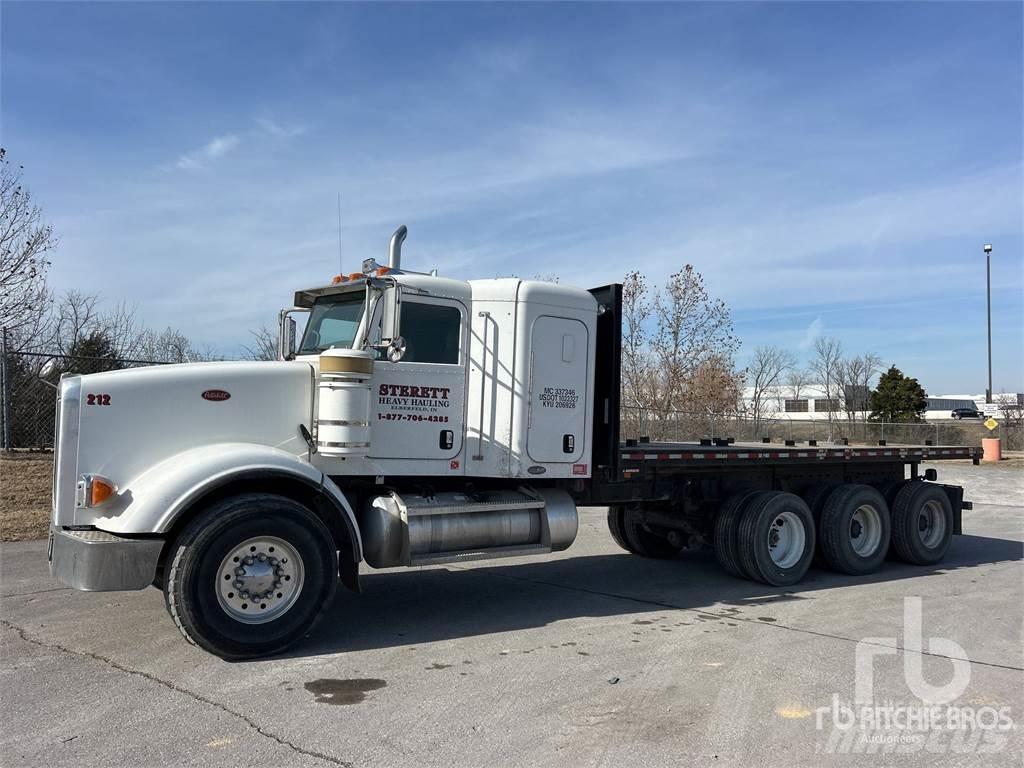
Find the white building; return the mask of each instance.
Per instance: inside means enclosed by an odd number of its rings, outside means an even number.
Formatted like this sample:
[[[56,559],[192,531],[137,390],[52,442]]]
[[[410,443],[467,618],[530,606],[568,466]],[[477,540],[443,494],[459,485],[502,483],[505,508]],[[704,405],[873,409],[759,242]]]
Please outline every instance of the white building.
[[[827,420],[830,408],[836,414],[846,414],[844,401],[827,399],[823,386],[806,384],[797,391],[788,386],[771,387],[762,397],[761,416],[765,418],[776,418],[796,420]],[[925,420],[948,419],[955,408],[976,408],[980,411],[985,402],[985,395],[954,395],[927,396],[927,409],[924,414]],[[998,403],[1023,405],[1024,394],[995,394],[992,399]],[[743,392],[744,405],[747,413],[752,413],[754,391],[753,387],[746,387]],[[867,415],[867,393],[862,391],[858,394],[862,410],[856,411],[859,418]],[[847,392],[847,397],[857,397],[858,393]]]
[[[788,386],[780,386],[772,387],[762,395],[761,416],[765,418],[779,418],[797,420],[827,420],[829,411],[845,414],[843,403],[837,399],[830,400],[826,395],[823,387],[816,385],[804,385],[797,391]],[[753,411],[754,388],[746,387],[743,391],[744,407],[749,414]],[[866,396],[861,398],[866,409]]]

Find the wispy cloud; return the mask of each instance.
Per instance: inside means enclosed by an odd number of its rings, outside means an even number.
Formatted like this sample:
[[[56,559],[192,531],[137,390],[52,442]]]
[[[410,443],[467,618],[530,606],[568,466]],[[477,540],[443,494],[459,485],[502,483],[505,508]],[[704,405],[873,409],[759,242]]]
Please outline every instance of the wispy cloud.
[[[824,329],[824,324],[821,317],[817,317],[807,326],[803,338],[799,344],[800,350],[808,350],[813,346],[817,339],[823,335]]]
[[[235,149],[240,142],[240,138],[235,134],[228,134],[216,137],[200,148],[183,154],[179,157],[175,165],[178,169],[187,170],[194,170],[204,167],[208,162],[222,157]]]
[[[255,122],[264,133],[271,136],[281,138],[291,138],[303,135],[308,131],[306,125],[286,125],[267,117],[256,118]]]

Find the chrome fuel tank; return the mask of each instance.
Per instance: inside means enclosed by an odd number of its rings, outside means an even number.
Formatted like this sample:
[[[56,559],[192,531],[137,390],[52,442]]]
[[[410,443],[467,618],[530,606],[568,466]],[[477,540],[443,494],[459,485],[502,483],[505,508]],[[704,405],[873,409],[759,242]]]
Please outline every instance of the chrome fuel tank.
[[[371,566],[379,568],[543,553],[565,549],[574,541],[578,527],[578,517],[574,502],[565,491],[521,489],[517,491],[485,492],[471,495],[460,493],[442,493],[431,496],[400,495],[394,492],[372,498],[362,511],[360,522],[365,559]]]

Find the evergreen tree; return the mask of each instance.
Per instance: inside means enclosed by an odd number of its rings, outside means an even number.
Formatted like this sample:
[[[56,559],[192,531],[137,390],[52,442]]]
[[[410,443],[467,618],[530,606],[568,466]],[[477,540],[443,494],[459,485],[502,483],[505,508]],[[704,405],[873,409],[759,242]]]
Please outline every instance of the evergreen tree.
[[[83,374],[101,372],[119,369],[124,366],[117,357],[115,346],[107,334],[99,330],[94,330],[77,340],[70,349],[71,367],[74,372]]]
[[[881,420],[895,422],[920,421],[926,408],[926,392],[915,378],[907,377],[894,365],[880,377],[877,388],[870,393],[869,404],[872,412],[870,416],[871,420]]]

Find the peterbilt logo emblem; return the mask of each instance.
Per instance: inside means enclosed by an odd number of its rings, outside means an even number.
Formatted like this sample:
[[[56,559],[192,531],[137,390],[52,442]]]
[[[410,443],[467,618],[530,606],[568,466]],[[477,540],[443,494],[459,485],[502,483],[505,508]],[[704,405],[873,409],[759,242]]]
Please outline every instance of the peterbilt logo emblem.
[[[216,389],[210,389],[201,393],[202,398],[206,400],[215,402],[228,400],[231,396],[230,393],[224,390]]]

